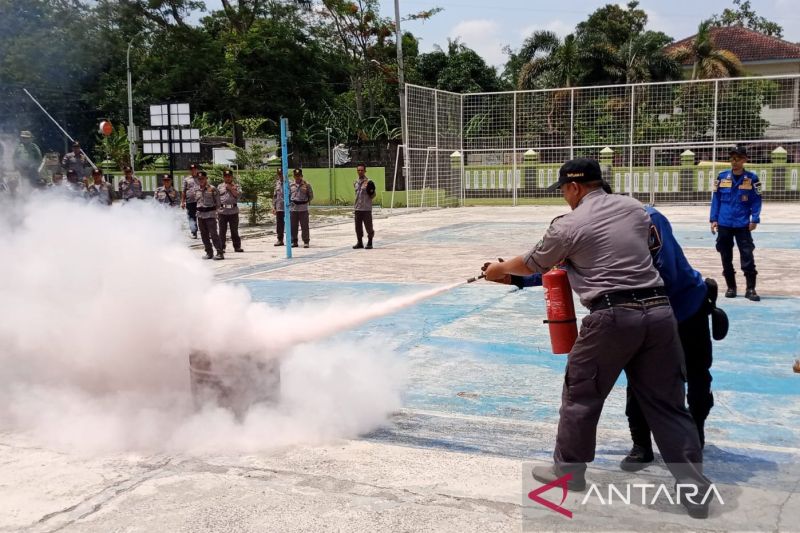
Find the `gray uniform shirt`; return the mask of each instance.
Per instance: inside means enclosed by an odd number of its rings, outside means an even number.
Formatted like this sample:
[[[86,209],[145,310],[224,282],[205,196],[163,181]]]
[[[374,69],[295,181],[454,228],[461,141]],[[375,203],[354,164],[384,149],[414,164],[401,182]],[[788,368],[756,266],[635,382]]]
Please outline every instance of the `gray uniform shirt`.
[[[86,175],[86,168],[90,166],[84,155],[81,153],[76,156],[73,152],[68,152],[62,159],[62,164],[65,174],[70,170],[74,170],[80,182]]]
[[[165,186],[159,186],[154,194],[153,199],[158,203],[173,207],[179,206],[180,198],[177,190],[173,187],[166,188]]]
[[[355,202],[354,211],[372,211],[372,201],[376,195],[375,185],[366,177],[363,179],[359,179],[354,182],[355,196]],[[372,186],[370,187],[370,182]]]
[[[237,202],[240,192],[238,186],[233,183],[230,186],[225,182],[219,184],[217,188],[219,193],[221,206],[220,210],[220,214],[229,215],[238,214],[239,210]]]
[[[183,190],[185,193],[185,203],[196,203],[196,193],[199,188],[196,178],[190,175],[184,177],[183,184]]]
[[[107,182],[103,181],[99,185],[92,183],[88,185],[86,195],[90,202],[95,202],[104,205],[111,205],[112,202],[111,197],[111,187]]]
[[[606,194],[600,188],[585,195],[576,209],[554,221],[538,245],[524,257],[527,266],[535,272],[544,273],[565,259],[571,288],[579,295],[581,303],[588,307],[591,301],[603,294],[623,290],[641,289],[663,286],[663,282],[654,266],[648,246],[648,239],[651,222],[641,203],[630,197]]]
[[[205,190],[197,188],[195,192],[195,200],[197,204],[197,219],[210,219],[217,218],[217,212],[221,205],[219,192],[216,188],[209,184],[208,183]]]
[[[276,212],[283,212],[285,208],[284,205],[284,184],[283,180],[276,179],[273,198],[273,207]]]
[[[295,181],[290,182],[290,198],[291,202],[289,211],[298,212],[308,211],[308,205],[313,199],[313,191],[311,185],[303,179],[299,184]],[[304,185],[307,187],[304,191],[302,187]]]
[[[119,182],[118,188],[120,195],[123,200],[140,199],[143,197],[143,190],[141,182],[135,176],[129,181],[124,179]]]

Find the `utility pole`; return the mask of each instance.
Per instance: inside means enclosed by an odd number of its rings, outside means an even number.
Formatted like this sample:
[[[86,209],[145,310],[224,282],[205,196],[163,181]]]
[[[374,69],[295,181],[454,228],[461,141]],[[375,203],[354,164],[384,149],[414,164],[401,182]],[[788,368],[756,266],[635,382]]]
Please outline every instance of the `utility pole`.
[[[135,171],[135,141],[136,143],[135,127],[133,121],[132,92],[132,78],[130,66],[130,58],[131,48],[133,41],[138,34],[138,33],[132,37],[128,44],[126,60],[127,78],[128,113],[128,137],[130,164],[131,168]]]
[[[396,35],[396,48],[398,72],[398,81],[400,105],[401,141],[404,147],[403,154],[404,160],[407,160],[407,132],[405,102],[404,71],[404,64],[403,60],[401,22],[400,15],[399,0],[394,0]]]

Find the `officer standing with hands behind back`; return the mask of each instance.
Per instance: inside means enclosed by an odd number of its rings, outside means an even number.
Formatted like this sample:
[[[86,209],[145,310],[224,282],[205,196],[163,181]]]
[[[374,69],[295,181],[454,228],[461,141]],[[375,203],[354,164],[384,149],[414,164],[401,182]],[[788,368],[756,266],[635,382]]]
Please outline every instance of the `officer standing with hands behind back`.
[[[204,259],[224,260],[224,254],[217,227],[217,214],[221,205],[219,191],[209,183],[206,171],[199,171],[196,178],[197,184],[195,191],[195,201],[197,208],[197,223],[199,227],[206,254]],[[217,252],[216,256],[212,255],[215,248]]]
[[[298,225],[302,230],[302,239],[304,243],[303,248],[309,248],[310,244],[309,215],[308,205],[313,199],[313,190],[310,184],[303,179],[302,169],[294,168],[294,180],[289,186],[290,198],[290,220],[292,236],[292,247],[298,247]]]
[[[711,482],[703,475],[701,449],[697,430],[684,402],[685,394],[682,351],[674,317],[662,280],[654,266],[648,244],[650,218],[636,199],[604,192],[601,168],[595,160],[579,158],[565,163],[559,171],[559,179],[550,189],[558,188],[573,211],[554,220],[539,243],[528,253],[505,262],[492,263],[485,267],[486,280],[503,280],[508,275],[526,275],[546,272],[557,265],[566,264],[570,285],[591,313],[583,319],[578,338],[568,356],[563,388],[553,467],[534,467],[533,477],[543,483],[550,483],[567,474],[573,475],[566,485],[570,491],[584,491],[586,462],[594,461],[597,425],[605,400],[623,369],[669,469],[680,484],[695,486],[699,494],[705,494]],[[681,502],[693,518],[708,517],[708,503],[695,503],[684,498]]]
[[[717,234],[716,247],[721,256],[723,271],[727,286],[726,297],[731,298],[736,297],[736,281],[733,263],[733,252],[734,238],[739,251],[741,267],[746,280],[746,288],[745,297],[752,301],[761,301],[755,289],[757,273],[753,253],[755,248],[751,232],[755,230],[760,221],[761,203],[761,184],[756,174],[745,170],[744,166],[747,160],[747,149],[743,146],[737,146],[730,151],[731,170],[722,171],[715,182],[715,188],[712,198],[710,213],[711,232]]]
[[[228,226],[230,226],[232,242],[235,252],[242,252],[240,235],[238,230],[239,226],[239,216],[238,199],[240,195],[240,190],[237,184],[233,180],[233,172],[230,170],[223,170],[223,183],[220,183],[217,188],[219,193],[221,205],[219,213],[219,233],[223,251],[224,252],[226,248],[226,243]]]

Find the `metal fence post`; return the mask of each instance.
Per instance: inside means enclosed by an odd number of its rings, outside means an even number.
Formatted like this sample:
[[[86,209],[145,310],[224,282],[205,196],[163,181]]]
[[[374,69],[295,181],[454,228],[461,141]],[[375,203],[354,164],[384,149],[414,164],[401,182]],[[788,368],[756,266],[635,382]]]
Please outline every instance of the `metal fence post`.
[[[439,130],[438,99],[438,90],[434,92],[434,113],[435,153],[435,187],[436,207],[439,208]]]
[[[713,118],[713,133],[712,156],[712,177],[716,177],[716,159],[717,149],[718,117],[718,98],[719,80],[715,80],[714,91]]]
[[[464,96],[462,93],[459,98],[460,103],[459,124],[459,138],[461,158],[460,159],[460,173],[461,195],[461,207],[465,206],[465,163],[466,155],[464,151],[464,126],[463,122],[464,114]]]
[[[513,103],[512,126],[513,130],[512,135],[512,175],[511,179],[512,187],[512,206],[517,206],[517,164],[516,160],[517,144],[517,92],[513,92]]]
[[[634,182],[633,177],[633,161],[634,157],[633,153],[635,117],[635,85],[630,85],[630,116],[629,139],[629,176],[631,187],[631,191],[626,191],[632,194],[633,192],[633,186]]]
[[[574,159],[574,95],[575,89],[571,87],[570,92],[570,159]]]

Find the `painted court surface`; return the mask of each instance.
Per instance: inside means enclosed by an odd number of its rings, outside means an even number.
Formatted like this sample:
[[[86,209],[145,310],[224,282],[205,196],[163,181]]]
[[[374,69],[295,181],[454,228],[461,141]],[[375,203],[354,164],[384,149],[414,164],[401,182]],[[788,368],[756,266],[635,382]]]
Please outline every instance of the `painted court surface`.
[[[0,434],[0,531],[508,531],[570,528],[601,530],[623,527],[630,530],[800,530],[800,377],[791,368],[800,351],[800,206],[766,204],[755,238],[761,303],[719,298],[732,323],[727,339],[714,344],[713,388],[715,404],[707,424],[706,471],[720,486],[726,504],[713,506],[710,520],[695,522],[680,511],[640,505],[622,512],[596,504],[578,512],[579,497],[571,494],[563,505],[575,509],[575,522],[565,523],[560,515],[526,508],[524,484],[531,464],[548,462],[554,442],[565,357],[550,354],[541,288],[521,290],[484,282],[467,285],[340,335],[378,338],[405,361],[409,376],[402,409],[381,428],[352,441],[280,449],[247,456],[110,456],[88,459],[43,448],[23,435]],[[551,219],[565,211],[566,206],[465,208],[401,214],[376,220],[375,250],[353,250],[352,222],[312,229],[311,249],[294,249],[295,258],[286,261],[283,248],[274,248],[272,236],[244,240],[245,254],[229,254],[226,261],[212,264],[219,280],[245,285],[256,300],[283,307],[293,301],[320,302],[340,298],[376,301],[475,276],[484,261],[523,253],[538,241]],[[627,480],[616,466],[630,447],[624,410],[623,377],[609,398],[599,425],[597,455],[588,480],[607,483]],[[707,222],[707,207],[663,207],[691,263],[706,276],[721,279],[719,260]],[[668,481],[665,467],[657,465],[637,474],[637,479]]]

